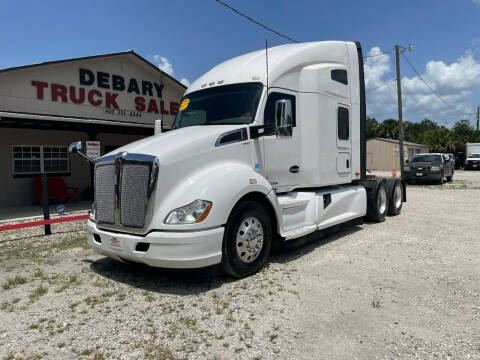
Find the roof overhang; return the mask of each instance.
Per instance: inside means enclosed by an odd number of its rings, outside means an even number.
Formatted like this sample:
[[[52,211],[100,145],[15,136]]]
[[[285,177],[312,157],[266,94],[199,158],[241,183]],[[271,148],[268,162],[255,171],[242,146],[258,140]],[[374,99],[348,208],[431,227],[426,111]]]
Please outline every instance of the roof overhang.
[[[86,118],[66,117],[37,114],[21,113],[0,111],[0,125],[3,118],[15,118],[24,119],[53,121],[66,122],[80,123],[89,124],[108,125],[128,127],[154,128],[154,124],[146,124],[131,122],[123,122],[107,120]]]

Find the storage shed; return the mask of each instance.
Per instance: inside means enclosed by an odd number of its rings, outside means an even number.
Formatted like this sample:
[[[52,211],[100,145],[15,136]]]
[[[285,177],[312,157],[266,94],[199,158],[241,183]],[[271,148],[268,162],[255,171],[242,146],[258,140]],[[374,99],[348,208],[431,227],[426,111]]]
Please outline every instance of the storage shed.
[[[382,138],[373,138],[367,140],[367,169],[372,170],[400,170],[399,151],[399,144],[398,140]],[[405,160],[411,159],[415,154],[422,153],[428,153],[429,149],[428,145],[414,143],[412,142],[404,141],[404,154]]]

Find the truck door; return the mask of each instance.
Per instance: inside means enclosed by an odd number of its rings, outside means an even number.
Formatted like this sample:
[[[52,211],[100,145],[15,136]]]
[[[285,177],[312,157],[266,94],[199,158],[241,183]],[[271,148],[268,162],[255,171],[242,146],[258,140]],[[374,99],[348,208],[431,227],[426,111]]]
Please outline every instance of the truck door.
[[[272,125],[265,129],[264,143],[265,171],[267,178],[274,187],[296,185],[300,183],[300,176],[302,169],[300,153],[300,135],[297,123],[296,108],[296,97],[294,92],[290,92],[282,89],[281,91],[273,91],[269,94],[265,108],[264,115],[264,125]],[[290,106],[291,114],[288,118],[280,119],[280,113],[281,107]]]
[[[351,172],[351,138],[350,131],[351,127],[350,112],[350,107],[347,105],[339,103],[337,107],[337,112],[336,116],[337,120],[337,172],[339,176],[349,176]]]

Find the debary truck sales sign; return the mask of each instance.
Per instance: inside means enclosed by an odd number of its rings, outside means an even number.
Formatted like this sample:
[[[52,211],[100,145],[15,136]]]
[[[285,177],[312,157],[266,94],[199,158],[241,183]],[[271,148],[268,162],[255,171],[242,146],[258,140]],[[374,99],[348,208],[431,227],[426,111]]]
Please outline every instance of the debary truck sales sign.
[[[153,125],[155,119],[163,118],[167,126],[172,123],[179,106],[179,101],[185,90],[181,84],[158,70],[137,55],[129,52],[98,57],[33,66],[9,70],[0,73],[0,111],[8,111],[33,114],[104,120]]]

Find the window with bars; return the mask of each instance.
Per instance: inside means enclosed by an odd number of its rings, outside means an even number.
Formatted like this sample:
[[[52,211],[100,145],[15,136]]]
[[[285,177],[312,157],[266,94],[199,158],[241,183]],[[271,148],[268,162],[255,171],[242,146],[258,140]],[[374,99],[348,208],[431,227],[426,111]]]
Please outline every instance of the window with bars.
[[[64,173],[69,172],[69,159],[67,146],[51,146],[29,145],[15,145],[12,147],[13,175],[34,175],[42,172],[51,173]]]

